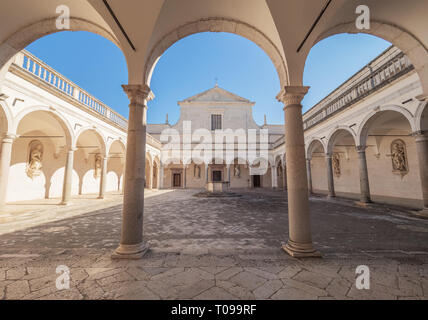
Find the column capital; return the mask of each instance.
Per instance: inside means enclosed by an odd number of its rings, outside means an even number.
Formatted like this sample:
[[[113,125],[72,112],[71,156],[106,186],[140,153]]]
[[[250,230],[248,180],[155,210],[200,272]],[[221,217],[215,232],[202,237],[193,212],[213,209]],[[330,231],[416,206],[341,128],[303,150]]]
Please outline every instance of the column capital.
[[[360,153],[365,152],[365,151],[367,147],[367,146],[360,145],[355,147],[357,152]]]
[[[135,85],[129,84],[131,85],[122,85],[122,87],[126,94],[127,94],[131,104],[134,105],[145,106],[147,102],[153,99],[154,95],[149,86],[145,85]]]
[[[308,91],[310,87],[308,86],[284,86],[284,87],[277,96],[277,100],[284,103],[285,107],[289,106],[290,105],[300,105],[304,97]]]
[[[2,139],[2,142],[7,143],[12,143],[14,139],[16,139],[18,136],[16,134],[10,133],[5,133]]]
[[[422,131],[417,131],[410,134],[414,137],[415,137],[416,142],[421,141],[427,141],[428,139],[428,132]]]
[[[326,152],[325,155],[326,158],[332,158],[332,152]]]

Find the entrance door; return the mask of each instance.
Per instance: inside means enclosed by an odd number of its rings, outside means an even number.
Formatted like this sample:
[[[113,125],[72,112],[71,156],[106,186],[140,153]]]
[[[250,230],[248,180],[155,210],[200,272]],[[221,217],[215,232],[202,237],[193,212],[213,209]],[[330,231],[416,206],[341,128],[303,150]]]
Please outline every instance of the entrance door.
[[[253,175],[253,187],[256,188],[260,188],[261,186],[261,184],[260,175]]]
[[[215,170],[217,171],[213,171],[212,176],[213,174],[213,182],[218,182],[222,181],[221,172],[222,171]]]
[[[181,187],[181,174],[179,173],[174,173],[173,176],[173,187]]]

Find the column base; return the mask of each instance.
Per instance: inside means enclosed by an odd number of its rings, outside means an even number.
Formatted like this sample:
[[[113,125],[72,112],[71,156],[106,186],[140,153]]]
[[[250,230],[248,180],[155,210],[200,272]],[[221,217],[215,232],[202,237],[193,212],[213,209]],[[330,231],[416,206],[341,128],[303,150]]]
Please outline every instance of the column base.
[[[366,201],[361,201],[361,200],[359,201],[355,201],[354,203],[359,206],[362,207],[366,208],[371,206],[374,203],[370,200]]]
[[[292,241],[293,240],[288,240],[287,244],[282,245],[282,249],[288,254],[293,257],[298,258],[303,258],[314,257],[321,258],[322,254],[314,248],[313,247],[312,243],[304,244],[297,243]]]
[[[327,195],[327,199],[331,199],[336,198],[336,195],[329,195],[331,194]]]
[[[97,199],[103,200],[104,198],[105,200],[105,196],[98,196]]]
[[[64,206],[68,206],[72,204],[72,202],[66,201],[68,202],[62,201],[61,201],[59,205]]]
[[[140,244],[130,245],[120,244],[118,248],[114,251],[111,257],[113,259],[140,259],[145,255],[149,248],[148,244],[144,243],[138,243]]]
[[[426,219],[428,219],[428,208],[423,208],[422,210],[418,211],[413,211],[413,214],[418,217]]]

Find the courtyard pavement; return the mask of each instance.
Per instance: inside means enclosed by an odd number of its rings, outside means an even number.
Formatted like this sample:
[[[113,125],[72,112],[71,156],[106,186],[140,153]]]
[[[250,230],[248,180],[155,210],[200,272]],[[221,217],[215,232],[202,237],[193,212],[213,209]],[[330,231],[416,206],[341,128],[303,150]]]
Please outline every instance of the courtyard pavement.
[[[311,197],[311,219],[314,245],[324,254],[322,258],[294,259],[281,250],[288,237],[287,203],[284,190],[238,190],[234,197],[209,197],[197,196],[198,190],[163,190],[149,192],[145,200],[144,237],[151,249],[142,260],[118,261],[109,258],[119,242],[121,221],[121,195],[112,195],[105,201],[76,199],[74,204],[65,208],[54,205],[27,212],[11,210],[0,222],[0,299],[428,299],[428,220],[417,218],[405,209],[376,205],[364,208],[349,200],[328,200],[323,197]],[[362,264],[370,268],[370,290],[356,289],[356,268]],[[70,289],[57,290],[58,266],[66,266],[70,271]]]

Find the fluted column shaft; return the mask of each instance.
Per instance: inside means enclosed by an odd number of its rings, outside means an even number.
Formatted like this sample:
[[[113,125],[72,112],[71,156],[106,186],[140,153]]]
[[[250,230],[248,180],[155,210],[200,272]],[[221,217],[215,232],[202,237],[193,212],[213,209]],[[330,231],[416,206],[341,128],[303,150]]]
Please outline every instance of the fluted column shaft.
[[[9,171],[11,159],[13,141],[15,136],[11,134],[7,134],[3,139],[2,142],[0,160],[0,210],[4,207],[6,203],[7,187],[8,185]]]
[[[320,256],[319,254],[313,247],[312,243],[307,180],[303,126],[301,101],[308,90],[308,87],[296,86],[286,86],[280,100],[284,101],[285,125],[286,174],[287,173],[289,234],[288,243],[282,247],[289,254],[296,257]]]
[[[113,258],[127,258],[129,259],[142,257],[149,247],[143,241],[143,224],[144,202],[145,161],[146,147],[146,123],[147,102],[152,96],[151,92],[149,87],[144,85],[124,85],[123,87],[130,100],[129,111],[128,132],[127,145],[125,183],[121,238],[120,245],[113,254]]]
[[[62,199],[61,204],[65,205],[69,204],[71,198],[72,182],[73,167],[74,159],[74,149],[69,149],[66,156],[66,161],[64,171],[63,190],[62,195]]]

